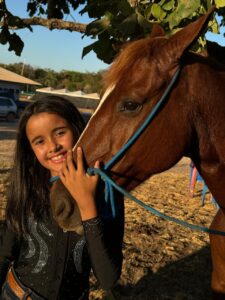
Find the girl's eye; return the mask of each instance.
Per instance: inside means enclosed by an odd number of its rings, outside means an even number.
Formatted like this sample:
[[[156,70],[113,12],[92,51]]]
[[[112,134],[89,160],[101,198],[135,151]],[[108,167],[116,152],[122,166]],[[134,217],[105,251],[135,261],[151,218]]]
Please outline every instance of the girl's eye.
[[[34,144],[37,145],[43,144],[44,142],[44,140],[40,139],[41,140],[36,140]]]
[[[67,132],[64,130],[59,130],[61,131],[57,131],[56,134],[57,136],[61,136],[65,134]]]

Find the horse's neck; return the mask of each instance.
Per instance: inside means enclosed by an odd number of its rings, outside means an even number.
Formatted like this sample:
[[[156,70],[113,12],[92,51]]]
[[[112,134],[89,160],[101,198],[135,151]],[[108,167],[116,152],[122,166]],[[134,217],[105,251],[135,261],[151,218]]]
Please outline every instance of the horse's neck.
[[[207,115],[211,115],[218,112],[218,110],[222,110],[221,113],[223,115],[225,110],[224,101],[223,101],[225,89],[225,69],[222,65],[218,66],[214,66],[211,60],[200,55],[191,55],[187,57],[187,58],[184,70],[185,75],[184,75],[186,99],[185,99],[191,107],[193,117],[197,119],[202,118],[207,122],[207,126],[211,118]]]
[[[225,178],[225,106],[224,98],[225,90],[225,73],[221,68],[213,67],[211,63],[207,63],[200,59],[200,61],[187,65],[185,70],[188,75],[188,86],[190,99],[188,99],[191,108],[193,127],[193,137],[193,146],[191,156],[201,173],[204,179],[216,198],[221,199],[225,202],[224,184]]]

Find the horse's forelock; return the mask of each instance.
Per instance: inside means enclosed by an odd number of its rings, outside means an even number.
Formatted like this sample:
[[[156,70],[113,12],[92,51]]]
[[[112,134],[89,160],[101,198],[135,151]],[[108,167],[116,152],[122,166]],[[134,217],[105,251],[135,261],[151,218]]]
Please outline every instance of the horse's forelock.
[[[115,86],[117,82],[118,82],[127,75],[126,74],[131,72],[132,68],[132,65],[138,61],[140,62],[142,59],[146,59],[146,56],[148,56],[150,51],[149,49],[150,39],[145,38],[131,43],[127,45],[117,57],[114,61],[109,69],[106,73],[104,77],[104,90],[106,90],[111,86]]]

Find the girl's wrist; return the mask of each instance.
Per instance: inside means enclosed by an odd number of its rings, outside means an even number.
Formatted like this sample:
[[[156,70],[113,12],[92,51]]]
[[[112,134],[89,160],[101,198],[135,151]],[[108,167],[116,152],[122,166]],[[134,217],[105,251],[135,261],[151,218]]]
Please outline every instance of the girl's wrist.
[[[91,208],[89,209],[84,211],[80,210],[81,218],[82,221],[84,221],[97,217],[98,215],[96,208],[91,209]]]
[[[90,201],[87,201],[85,207],[79,207],[81,217],[82,221],[88,220],[89,219],[94,218],[98,216],[98,214],[94,199],[90,199]]]

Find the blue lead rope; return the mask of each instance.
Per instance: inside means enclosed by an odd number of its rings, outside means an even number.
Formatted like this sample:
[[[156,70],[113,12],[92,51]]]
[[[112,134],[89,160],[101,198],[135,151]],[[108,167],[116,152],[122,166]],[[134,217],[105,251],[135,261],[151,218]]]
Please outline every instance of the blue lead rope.
[[[112,180],[103,170],[95,168],[88,168],[88,173],[95,174],[99,174],[103,181],[105,181],[107,185],[113,187],[125,196],[129,198],[141,206],[148,211],[155,215],[168,221],[170,221],[185,227],[192,229],[192,230],[204,232],[210,234],[220,235],[225,236],[225,232],[211,229],[201,226],[192,224],[167,215],[162,213],[156,209],[146,204],[132,195]],[[112,200],[111,198],[111,203],[112,215],[115,210],[114,199]]]

